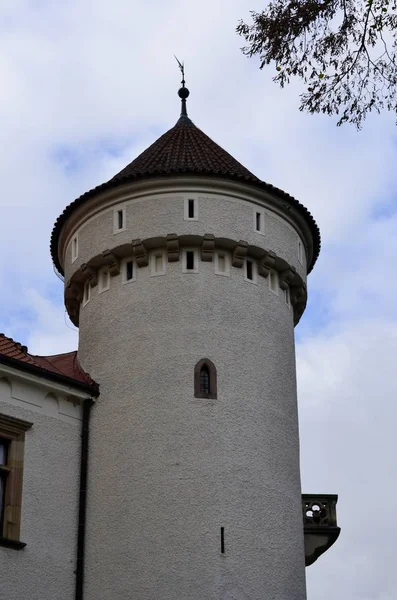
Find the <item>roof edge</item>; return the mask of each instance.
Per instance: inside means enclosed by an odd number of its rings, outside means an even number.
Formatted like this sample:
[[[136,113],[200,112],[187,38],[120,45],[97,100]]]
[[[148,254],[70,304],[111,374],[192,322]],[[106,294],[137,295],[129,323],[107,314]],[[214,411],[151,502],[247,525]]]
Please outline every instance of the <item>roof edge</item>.
[[[17,359],[0,354],[0,364],[11,367],[54,382],[63,384],[86,392],[95,397],[99,397],[99,385],[96,383],[91,384],[85,383],[63,375],[53,372],[47,370],[30,363],[23,362]]]

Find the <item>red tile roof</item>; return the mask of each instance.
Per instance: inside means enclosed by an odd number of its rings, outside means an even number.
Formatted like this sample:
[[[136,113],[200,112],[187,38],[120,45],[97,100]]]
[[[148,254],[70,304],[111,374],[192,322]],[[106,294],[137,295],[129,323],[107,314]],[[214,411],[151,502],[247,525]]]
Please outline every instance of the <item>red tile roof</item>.
[[[58,254],[58,242],[61,230],[64,224],[73,211],[90,198],[101,192],[136,180],[178,174],[197,174],[214,176],[243,181],[267,191],[284,201],[287,211],[291,205],[301,214],[306,221],[312,233],[314,245],[312,262],[308,267],[309,272],[316,261],[320,248],[320,235],[318,227],[310,212],[296,199],[279,189],[259,179],[194,125],[188,117],[182,116],[173,128],[164,134],[127,166],[110,180],[87,192],[68,205],[55,223],[51,238],[51,252],[54,263],[59,272],[63,273]]]
[[[51,379],[51,374],[71,380],[78,384],[82,384],[92,386],[96,386],[94,381],[81,367],[78,360],[77,351],[56,355],[48,356],[41,356],[28,354],[27,347],[0,333],[0,363],[2,356],[21,363],[21,367],[27,364],[40,370],[42,376],[47,376]]]

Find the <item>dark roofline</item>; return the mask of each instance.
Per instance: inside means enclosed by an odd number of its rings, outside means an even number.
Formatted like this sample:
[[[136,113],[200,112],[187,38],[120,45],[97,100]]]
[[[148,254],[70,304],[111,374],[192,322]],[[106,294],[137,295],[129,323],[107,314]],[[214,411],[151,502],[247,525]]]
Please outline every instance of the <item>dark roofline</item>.
[[[240,181],[255,188],[269,192],[287,203],[298,211],[306,221],[313,237],[313,254],[312,259],[308,267],[308,274],[312,270],[320,252],[321,244],[320,232],[316,222],[308,209],[292,196],[282,190],[255,177],[244,176],[236,174],[235,175],[212,171],[184,168],[183,170],[155,171],[151,173],[137,173],[123,178],[118,176],[117,181],[113,179],[98,186],[84,193],[74,201],[68,205],[56,221],[51,235],[50,248],[52,259],[57,270],[64,276],[64,272],[59,260],[58,253],[58,244],[60,235],[62,228],[72,212],[90,198],[106,190],[113,189],[125,184],[133,182],[161,177],[165,177],[177,175],[197,175],[215,177],[237,181]]]
[[[95,383],[91,384],[80,382],[72,378],[46,370],[42,368],[2,354],[0,354],[0,364],[2,364],[37,376],[54,382],[63,384],[86,392],[91,396],[98,397],[99,395],[99,385]]]

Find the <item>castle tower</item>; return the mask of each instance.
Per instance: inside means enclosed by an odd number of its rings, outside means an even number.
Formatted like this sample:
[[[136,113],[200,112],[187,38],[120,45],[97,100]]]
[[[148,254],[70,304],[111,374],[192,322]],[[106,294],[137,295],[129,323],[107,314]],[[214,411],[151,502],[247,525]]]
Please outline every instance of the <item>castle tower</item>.
[[[100,394],[91,414],[86,536],[85,599],[188,600],[302,600],[306,597],[304,544],[301,499],[294,338],[294,328],[306,305],[306,275],[313,268],[320,246],[319,230],[309,212],[296,199],[256,177],[193,124],[186,114],[187,88],[179,90],[183,111],[176,125],[109,181],[88,192],[69,205],[57,221],[52,236],[52,256],[57,269],[65,276],[65,303],[71,319],[79,328],[79,357],[81,365],[100,385]]]

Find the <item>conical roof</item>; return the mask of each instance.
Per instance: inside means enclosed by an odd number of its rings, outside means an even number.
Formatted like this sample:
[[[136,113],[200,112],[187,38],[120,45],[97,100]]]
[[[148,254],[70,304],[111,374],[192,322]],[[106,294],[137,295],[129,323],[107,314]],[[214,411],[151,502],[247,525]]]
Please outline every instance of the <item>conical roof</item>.
[[[152,175],[161,175],[177,173],[201,173],[218,175],[255,181],[260,180],[204,133],[186,116],[181,116],[175,126],[165,133],[121,171],[108,182],[123,183],[127,180]]]
[[[54,226],[51,238],[51,253],[55,266],[59,272],[64,273],[58,257],[58,241],[63,225],[74,210],[89,199],[103,191],[137,180],[181,174],[193,174],[211,176],[242,181],[269,192],[300,212],[308,224],[313,235],[313,258],[308,268],[309,272],[316,261],[320,247],[320,237],[319,230],[311,214],[303,205],[290,195],[258,178],[211,139],[192,122],[186,115],[182,114],[176,124],[116,175],[108,181],[83,194],[68,206],[57,220]]]

